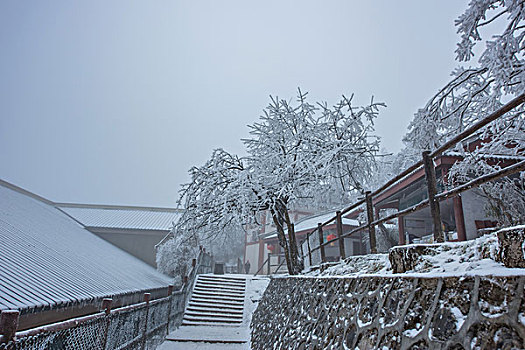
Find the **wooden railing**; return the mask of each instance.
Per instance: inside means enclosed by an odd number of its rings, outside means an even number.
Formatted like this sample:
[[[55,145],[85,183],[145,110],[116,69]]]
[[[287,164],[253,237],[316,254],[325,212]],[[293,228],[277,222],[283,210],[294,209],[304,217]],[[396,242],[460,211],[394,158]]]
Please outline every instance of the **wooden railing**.
[[[264,271],[265,266],[266,268],[267,275],[275,274],[279,272],[286,262],[285,255],[281,253],[281,254],[268,253],[267,259],[265,260],[261,266],[256,272],[254,275],[255,276]],[[277,257],[278,259],[277,264],[272,264],[272,257]],[[272,272],[272,267],[278,267],[273,271]],[[285,273],[284,268],[282,272],[283,273]]]
[[[469,182],[438,194],[434,163],[434,159],[457,144],[513,109],[525,103],[525,94],[522,94],[506,104],[499,109],[457,135],[432,152],[428,151],[423,152],[421,160],[411,166],[376,190],[366,192],[364,197],[343,210],[335,212],[335,216],[324,222],[318,224],[317,228],[307,233],[305,238],[300,244],[303,259],[308,259],[309,265],[313,266],[312,253],[319,250],[321,263],[326,262],[325,246],[338,241],[341,260],[346,258],[344,240],[357,232],[367,230],[369,238],[371,253],[377,253],[375,227],[388,221],[420,210],[430,205],[434,238],[434,242],[444,242],[444,237],[441,220],[439,201],[456,196],[470,189],[481,185],[525,170],[525,161],[523,160],[497,171],[474,179]],[[423,168],[424,170],[428,193],[428,198],[410,207],[387,216],[374,220],[373,205],[373,200]],[[354,210],[358,209],[364,204],[367,218],[366,223],[343,234],[342,217]],[[335,222],[336,226],[336,238],[327,241],[323,240],[323,228]],[[310,237],[317,232],[319,244],[315,247],[311,247]],[[466,236],[458,238],[465,240]]]

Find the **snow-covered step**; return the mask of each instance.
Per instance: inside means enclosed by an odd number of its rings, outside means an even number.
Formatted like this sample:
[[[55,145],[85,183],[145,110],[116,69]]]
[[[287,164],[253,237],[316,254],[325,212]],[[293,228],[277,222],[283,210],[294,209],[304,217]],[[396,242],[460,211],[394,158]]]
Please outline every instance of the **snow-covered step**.
[[[243,303],[237,302],[230,302],[226,301],[220,302],[222,301],[207,300],[203,299],[197,300],[194,299],[189,302],[188,307],[204,307],[221,308],[234,309],[238,309],[242,310],[244,307]]]
[[[212,295],[195,295],[194,300],[197,301],[206,302],[215,301],[219,303],[228,303],[239,304],[240,302],[241,306],[244,302],[244,298],[235,298],[219,296],[215,294],[210,294]]]
[[[207,322],[199,321],[190,321],[186,320],[180,325],[183,326],[222,326],[235,327],[239,327],[240,324],[238,323],[218,322],[212,321]]]
[[[215,293],[225,293],[237,295],[243,295],[244,297],[244,290],[231,290],[227,289],[215,288],[205,287],[207,288],[199,287],[195,287],[193,291],[196,292]]]
[[[255,278],[247,276],[245,301],[250,307],[244,308],[244,303],[235,306],[229,305],[227,301],[222,301],[218,303],[212,300],[200,301],[196,301],[190,296],[191,300],[186,309],[186,314],[196,311],[202,311],[200,317],[206,316],[207,312],[217,315],[216,317],[209,317],[198,320],[185,318],[183,325],[168,335],[165,342],[158,347],[158,350],[187,350],[192,349],[213,350],[245,350],[250,348],[250,330],[249,326],[254,304],[253,300],[259,300],[268,283],[268,279]],[[225,317],[220,314],[227,313],[232,313],[232,311],[237,314],[242,314],[243,318],[241,322],[220,322],[222,318],[226,318],[226,321],[236,320],[235,318],[229,317]],[[268,348],[272,348],[272,344],[268,344]]]
[[[237,324],[242,323],[242,317],[240,320],[236,318],[228,317],[211,317],[209,318],[199,317],[188,315],[189,316],[185,316],[183,320],[182,325],[187,325],[189,321],[190,322],[197,323],[195,322],[206,323],[213,323],[217,324],[221,323],[226,324]]]
[[[210,325],[224,325],[231,326],[240,325],[243,321],[246,281],[244,278],[230,277],[226,275],[198,275],[188,306],[184,315],[182,325],[187,326]]]
[[[245,280],[235,279],[216,277],[202,277],[197,279],[199,280],[197,281],[206,282],[219,283],[233,285],[239,285],[243,286],[246,285]]]
[[[212,307],[206,306],[208,307],[200,306],[188,306],[187,311],[190,312],[207,312],[226,313],[240,315],[242,316],[243,312],[243,309],[232,309],[217,307]]]
[[[242,318],[243,311],[236,310],[220,309],[206,308],[202,307],[197,309],[195,308],[189,308],[187,309],[185,314],[188,315],[206,315],[204,314],[225,315],[223,316],[231,315],[236,317],[241,316]]]
[[[242,320],[243,314],[241,313],[230,313],[226,312],[210,311],[211,312],[197,311],[190,310],[185,313],[185,316],[189,316],[203,318],[211,318],[209,319],[218,318],[223,318],[225,317],[234,319],[238,319]]]
[[[203,288],[209,287],[212,288],[225,288],[230,289],[245,290],[245,286],[243,285],[235,285],[215,283],[205,283],[199,282],[199,286]]]
[[[220,306],[222,305],[227,306],[239,307],[243,307],[244,301],[245,300],[236,299],[238,300],[232,300],[231,298],[223,299],[218,299],[223,297],[218,297],[214,296],[216,297],[196,297],[191,300],[202,304],[206,304]]]
[[[218,304],[222,303],[224,304],[228,303],[228,304],[237,306],[241,305],[241,307],[244,303],[244,299],[235,299],[226,297],[218,296],[219,295],[205,296],[199,295],[195,297],[195,301],[202,302],[200,303]]]
[[[210,289],[227,290],[244,292],[245,290],[245,288],[244,287],[240,287],[226,286],[218,284],[209,284],[199,283],[197,287],[197,288],[206,289]]]
[[[214,296],[229,298],[239,299],[244,300],[244,293],[230,293],[218,291],[206,290],[208,291],[193,290],[193,295],[198,296],[204,295],[209,297],[210,296],[216,297]]]
[[[224,310],[237,311],[235,312],[241,311],[242,313],[243,309],[243,305],[241,304],[229,304],[219,303],[199,302],[190,302],[188,305],[188,309],[191,308],[200,308],[209,309]]]
[[[232,301],[231,299],[225,300],[209,299],[211,298],[205,299],[207,298],[193,298],[190,303],[190,304],[197,305],[212,305],[230,307],[239,307],[243,308],[244,301]]]
[[[230,280],[226,279],[212,278],[200,278],[197,280],[201,283],[213,284],[217,284],[233,286],[239,286],[244,287],[246,282],[242,281]]]

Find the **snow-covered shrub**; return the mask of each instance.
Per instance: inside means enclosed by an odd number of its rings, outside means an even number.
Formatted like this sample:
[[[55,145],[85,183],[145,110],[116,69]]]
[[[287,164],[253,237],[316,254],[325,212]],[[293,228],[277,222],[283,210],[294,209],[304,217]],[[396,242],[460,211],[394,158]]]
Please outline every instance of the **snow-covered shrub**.
[[[188,274],[191,268],[192,259],[197,258],[199,250],[198,241],[194,235],[186,234],[180,232],[172,232],[172,238],[171,238],[158,247],[156,257],[157,269],[161,272],[175,278],[175,283],[182,281],[182,278]]]

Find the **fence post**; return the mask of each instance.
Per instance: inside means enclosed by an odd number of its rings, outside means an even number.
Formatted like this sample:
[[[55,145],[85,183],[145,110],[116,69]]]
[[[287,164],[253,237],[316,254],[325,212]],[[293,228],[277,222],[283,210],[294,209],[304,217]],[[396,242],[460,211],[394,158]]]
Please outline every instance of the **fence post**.
[[[303,245],[304,244],[300,243],[300,247],[301,257],[304,258],[304,250]]]
[[[323,244],[323,234],[322,223],[318,223],[318,228],[319,246],[321,258],[321,263],[324,263],[326,260],[325,252],[325,248]]]
[[[309,265],[311,268],[312,264],[312,256],[310,244],[310,240],[309,238],[311,233],[309,231],[306,236],[307,241],[307,245],[309,261]]]
[[[370,250],[372,254],[376,254],[377,252],[376,239],[375,230],[375,226],[370,224],[374,221],[373,205],[372,200],[371,191],[366,191],[365,194],[367,214],[368,227],[369,235],[370,246]]]
[[[151,294],[149,293],[144,293],[144,300],[146,303],[146,314],[145,319],[143,332],[142,337],[142,342],[141,349],[143,350],[145,349],[147,333],[148,320],[149,316],[149,305]]]
[[[400,215],[397,219],[398,219],[398,223],[399,241],[399,245],[405,245],[406,243],[405,235],[404,222],[404,216]]]
[[[336,211],[336,229],[337,235],[339,239],[339,245],[340,259],[344,260],[346,257],[345,251],[344,238],[342,237],[343,233],[342,220],[341,211]]]
[[[103,344],[102,349],[105,350],[107,346],[108,335],[109,333],[110,319],[111,309],[112,299],[110,298],[104,298],[102,303],[102,307],[105,311],[106,322],[105,325],[103,336]]]
[[[430,155],[430,151],[425,151],[422,153],[423,157],[423,164],[424,166],[430,207],[433,224],[434,234],[434,242],[444,242],[444,238],[443,233],[440,212],[440,206],[439,201],[435,199],[437,192],[436,175],[432,157]]]
[[[19,317],[19,310],[3,310],[0,315],[0,334],[2,337],[2,343],[8,343],[15,340],[16,331],[18,327]]]
[[[173,296],[172,297],[174,287],[173,285],[169,285],[168,288],[168,296],[169,300],[168,305],[167,322],[166,329],[166,335],[168,335],[169,334],[170,320],[172,308]]]

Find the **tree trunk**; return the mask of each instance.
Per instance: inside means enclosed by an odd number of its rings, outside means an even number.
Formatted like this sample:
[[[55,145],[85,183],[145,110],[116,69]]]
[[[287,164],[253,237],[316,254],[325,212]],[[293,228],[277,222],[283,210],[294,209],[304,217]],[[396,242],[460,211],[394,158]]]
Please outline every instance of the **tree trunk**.
[[[288,270],[290,275],[294,275],[294,268],[292,264],[292,260],[290,259],[290,255],[289,248],[284,231],[282,218],[279,217],[276,211],[273,208],[269,208],[272,215],[272,218],[277,230],[277,235],[279,240],[279,244],[283,247]]]
[[[282,236],[286,244],[285,255],[287,262],[288,271],[290,275],[294,275],[300,273],[302,267],[298,257],[298,251],[295,234],[285,203],[281,200],[277,200],[274,207],[271,211],[274,223],[276,224],[278,236]],[[284,223],[286,223],[288,234],[288,239],[284,232]]]
[[[286,205],[285,207],[284,203],[282,209],[284,213],[284,218],[287,225],[290,250],[290,257],[291,261],[296,273],[300,273],[303,269],[303,265],[299,258],[298,247],[294,227],[290,219]]]

